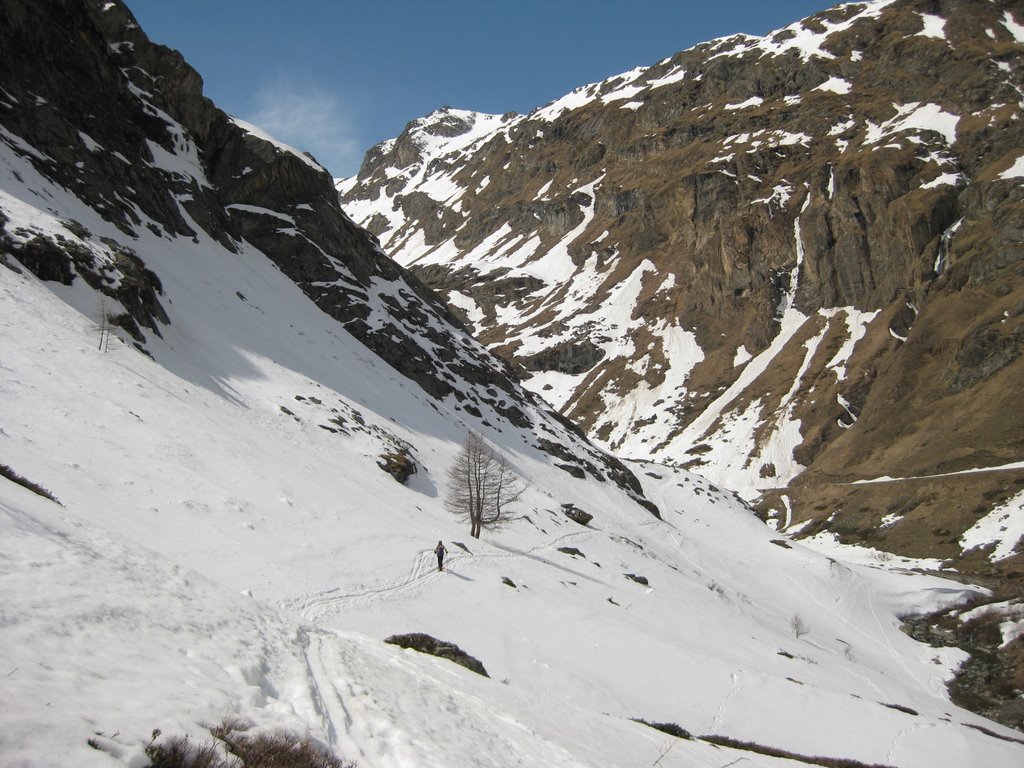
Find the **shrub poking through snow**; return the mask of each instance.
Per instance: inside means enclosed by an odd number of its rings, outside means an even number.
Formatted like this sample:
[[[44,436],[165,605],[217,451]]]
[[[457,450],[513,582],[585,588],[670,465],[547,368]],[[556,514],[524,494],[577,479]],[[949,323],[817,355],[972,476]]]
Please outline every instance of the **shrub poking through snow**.
[[[236,761],[230,759],[214,741],[203,744],[192,744],[188,736],[175,736],[158,743],[154,740],[160,735],[159,730],[155,730],[153,740],[145,749],[145,753],[150,762],[151,768],[226,768],[230,766],[234,768]]]
[[[489,677],[484,666],[480,661],[466,653],[455,644],[439,640],[423,633],[411,633],[400,635],[394,635],[385,639],[386,643],[410,649],[449,660],[461,665],[485,677]]]
[[[356,768],[356,763],[340,759],[313,741],[287,733],[249,733],[245,728],[226,723],[212,728],[211,733],[216,740],[200,744],[192,743],[188,736],[177,736],[157,741],[161,734],[159,728],[153,731],[151,740],[144,750],[152,768],[257,768]]]
[[[794,614],[789,622],[796,638],[798,639],[810,632],[810,629],[799,614]]]
[[[802,755],[773,747],[752,742],[742,741],[728,737],[715,735],[707,735],[699,738],[709,743],[733,749],[747,751],[768,756],[799,761],[804,763],[822,766],[826,768],[889,768],[888,766],[877,764],[868,764],[852,759]]]
[[[0,475],[22,486],[35,493],[56,503],[60,504],[59,500],[54,497],[48,490],[28,480],[12,470],[11,468],[6,465],[0,464]]]
[[[635,722],[642,724],[677,738],[687,740],[693,740],[693,735],[675,723],[661,723],[648,721],[641,718],[630,718]]]
[[[338,758],[324,747],[310,740],[288,733],[250,733],[225,724],[211,730],[214,736],[222,741],[230,753],[240,759],[246,768],[355,768],[356,763]]]

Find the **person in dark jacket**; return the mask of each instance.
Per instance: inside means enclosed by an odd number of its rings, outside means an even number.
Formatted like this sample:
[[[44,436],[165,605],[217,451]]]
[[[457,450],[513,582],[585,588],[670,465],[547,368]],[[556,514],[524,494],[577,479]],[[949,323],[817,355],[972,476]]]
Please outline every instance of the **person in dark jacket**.
[[[438,571],[444,571],[443,562],[447,551],[442,542],[439,540],[437,545],[434,550],[434,552],[437,556],[438,564]]]

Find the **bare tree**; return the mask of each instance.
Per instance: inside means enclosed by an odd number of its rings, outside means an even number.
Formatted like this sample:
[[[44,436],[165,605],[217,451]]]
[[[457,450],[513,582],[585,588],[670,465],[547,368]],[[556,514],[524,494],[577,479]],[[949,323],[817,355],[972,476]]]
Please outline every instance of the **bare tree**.
[[[478,537],[478,522],[481,518],[487,481],[489,450],[484,438],[471,431],[467,436],[448,473],[445,506],[450,511],[470,521],[472,536]]]
[[[795,612],[790,621],[790,625],[797,639],[801,638],[805,634],[809,633],[810,629],[799,614]]]
[[[479,538],[482,528],[498,526],[507,513],[507,507],[521,497],[526,488],[525,484],[511,467],[506,457],[475,432],[470,431],[448,473],[445,505],[448,510],[470,521],[471,536]]]
[[[99,336],[98,350],[106,354],[108,350],[111,331],[111,315],[108,295],[101,292],[98,299],[99,307],[99,320],[97,328]]]

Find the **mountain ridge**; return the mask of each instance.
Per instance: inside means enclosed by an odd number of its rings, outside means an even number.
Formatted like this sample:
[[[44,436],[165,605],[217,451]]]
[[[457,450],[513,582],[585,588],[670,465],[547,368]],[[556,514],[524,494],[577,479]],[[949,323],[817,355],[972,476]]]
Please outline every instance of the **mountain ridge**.
[[[380,236],[386,248],[446,296],[484,343],[533,376],[526,383],[612,452],[687,466],[757,502],[766,518],[922,556],[938,555],[997,581],[1019,573],[1019,554],[997,563],[959,543],[976,522],[1003,504],[1024,504],[1019,389],[1022,341],[1020,133],[1022,27],[1012,3],[888,1],[844,4],[760,38],[738,35],[698,45],[654,65],[591,84],[524,116],[486,116],[449,109],[412,123],[401,137],[369,152],[358,176],[337,184],[345,209]],[[850,483],[886,476],[920,478],[900,490],[898,501]],[[448,146],[424,139],[433,121],[467,130]],[[934,476],[986,467],[1003,471],[947,483]],[[470,125],[492,125],[490,135],[473,135]],[[896,512],[906,525],[880,524]]]

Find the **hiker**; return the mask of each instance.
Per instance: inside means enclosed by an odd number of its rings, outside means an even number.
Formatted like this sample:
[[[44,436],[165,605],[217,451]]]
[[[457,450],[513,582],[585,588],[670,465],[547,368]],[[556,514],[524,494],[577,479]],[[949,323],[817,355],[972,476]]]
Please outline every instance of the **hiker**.
[[[438,564],[438,570],[443,572],[443,561],[447,551],[442,542],[439,540],[437,545],[434,549],[434,552],[437,556]]]

